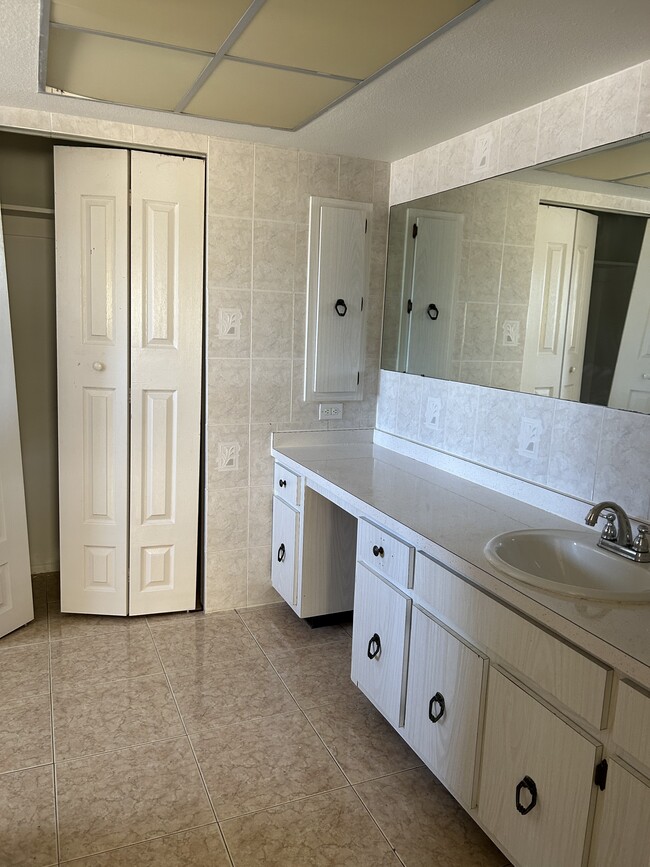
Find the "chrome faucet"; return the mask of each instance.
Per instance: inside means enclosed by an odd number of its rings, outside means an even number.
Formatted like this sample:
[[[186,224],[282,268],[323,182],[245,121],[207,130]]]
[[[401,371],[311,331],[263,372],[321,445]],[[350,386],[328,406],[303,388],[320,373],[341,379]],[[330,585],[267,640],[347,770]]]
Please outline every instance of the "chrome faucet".
[[[639,524],[637,537],[633,537],[630,521],[625,511],[617,504],[611,501],[604,501],[595,505],[590,509],[585,518],[585,523],[590,526],[595,526],[598,519],[605,510],[609,512],[605,515],[606,522],[597,545],[634,561],[643,563],[650,562],[650,546],[647,536],[649,529],[645,524]]]

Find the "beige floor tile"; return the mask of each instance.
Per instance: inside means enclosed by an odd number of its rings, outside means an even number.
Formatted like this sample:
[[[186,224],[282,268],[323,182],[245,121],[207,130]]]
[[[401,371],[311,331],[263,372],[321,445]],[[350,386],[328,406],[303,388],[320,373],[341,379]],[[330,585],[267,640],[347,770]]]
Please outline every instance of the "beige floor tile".
[[[392,727],[361,693],[357,698],[343,698],[332,701],[329,705],[306,711],[307,716],[351,782],[355,783],[418,766],[423,764]]]
[[[44,601],[38,601],[38,597],[34,599],[34,619],[24,626],[12,632],[0,639],[0,649],[21,645],[48,642],[48,626],[47,607]]]
[[[34,606],[47,604],[47,579],[48,573],[43,573],[41,574],[36,574],[31,576],[32,582],[32,589]]]
[[[295,614],[287,604],[281,603],[258,607],[238,610],[240,616],[270,658],[289,651],[335,641],[349,641],[349,636],[340,626],[336,625],[312,628]]]
[[[74,688],[91,684],[159,673],[163,671],[152,640],[149,634],[102,633],[98,635],[62,641],[51,642],[52,680],[53,688]]]
[[[218,826],[214,824],[207,826],[148,841],[86,858],[65,862],[72,867],[229,867],[230,863]]]
[[[201,610],[195,611],[185,611],[162,614],[147,615],[146,619],[151,629],[155,631],[159,627],[182,626],[196,624],[205,621],[209,622],[213,619],[228,619],[233,621],[238,617],[234,611],[223,611],[208,613]]]
[[[359,695],[359,690],[351,680],[351,639],[333,642],[325,650],[320,646],[304,648],[273,657],[273,664],[288,689],[303,710],[327,704],[338,697],[348,696],[355,697]]]
[[[237,616],[229,612],[225,616],[215,614],[195,623],[175,626],[158,627],[151,630],[157,649],[167,672],[190,674],[198,672],[213,672],[225,665],[230,665],[233,659],[243,660],[263,656],[255,641]]]
[[[32,695],[49,694],[49,648],[47,644],[36,644],[2,649],[2,643],[0,639],[0,696],[5,700],[12,700]]]
[[[3,701],[0,705],[0,773],[52,763],[52,736],[50,698],[48,694],[38,696],[32,696],[12,701]]]
[[[122,633],[130,635],[145,635],[149,633],[145,617],[120,617],[74,614],[62,613],[60,609],[60,603],[58,602],[48,604],[49,616],[49,631],[51,640],[73,639],[87,636],[92,637],[106,633]]]
[[[359,784],[355,788],[403,862],[408,867],[503,867],[508,861],[427,768],[418,768],[381,779]]]
[[[220,820],[346,785],[346,781],[302,713],[296,710],[292,713],[238,723],[192,737],[192,742],[217,814]]]
[[[180,738],[73,760],[57,763],[57,790],[61,860],[90,855],[110,849],[210,823],[214,818],[187,738]]]
[[[51,573],[46,573],[46,578],[47,598],[48,604],[60,600],[60,573],[56,572]]]
[[[56,761],[184,735],[184,730],[165,676],[161,674],[93,685],[68,690],[55,690],[53,698]]]
[[[0,864],[7,867],[47,867],[57,863],[57,854],[54,797],[53,766],[52,765],[0,775]]]
[[[226,821],[221,826],[236,867],[307,867],[399,867],[399,862],[363,806],[349,787]]]
[[[205,669],[182,675],[170,674],[170,682],[188,732],[196,732],[210,727],[228,725],[243,720],[269,716],[295,710],[295,702],[265,657],[261,655],[236,660],[215,671]]]

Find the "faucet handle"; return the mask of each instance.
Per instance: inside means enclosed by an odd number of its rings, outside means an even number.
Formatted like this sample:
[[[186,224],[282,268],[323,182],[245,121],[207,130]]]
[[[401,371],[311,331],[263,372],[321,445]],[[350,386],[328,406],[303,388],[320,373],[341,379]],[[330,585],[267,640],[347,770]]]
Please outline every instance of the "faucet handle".
[[[606,521],[607,522],[601,533],[601,539],[609,541],[616,541],[618,534],[614,523],[616,519],[615,514],[611,512],[605,515]]]
[[[634,538],[632,547],[635,552],[639,554],[650,554],[650,546],[647,535],[650,529],[646,524],[638,524],[638,535]]]

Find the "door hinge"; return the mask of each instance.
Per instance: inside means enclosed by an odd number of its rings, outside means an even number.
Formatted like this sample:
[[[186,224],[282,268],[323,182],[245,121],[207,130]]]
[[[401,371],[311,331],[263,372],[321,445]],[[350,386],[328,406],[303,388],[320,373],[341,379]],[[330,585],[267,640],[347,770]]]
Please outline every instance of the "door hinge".
[[[601,791],[605,791],[608,768],[607,760],[604,759],[596,765],[594,776],[594,784],[599,787]]]
[[[409,314],[411,313],[413,308],[413,304],[411,299],[408,299],[407,304],[407,314]]]
[[[414,240],[417,236],[418,232],[418,227],[416,223],[414,223],[413,225],[412,232],[412,236]]]

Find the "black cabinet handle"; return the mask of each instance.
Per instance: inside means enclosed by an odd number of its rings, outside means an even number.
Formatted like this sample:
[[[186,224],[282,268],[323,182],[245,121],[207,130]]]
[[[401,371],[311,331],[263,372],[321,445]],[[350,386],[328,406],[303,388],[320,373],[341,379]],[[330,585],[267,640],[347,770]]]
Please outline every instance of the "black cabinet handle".
[[[284,488],[286,488],[287,484],[287,481],[283,479],[280,479],[279,482],[279,487]]]
[[[383,558],[384,556],[384,551],[383,547],[375,545],[374,545],[372,549],[372,552],[375,557],[379,557]]]
[[[347,311],[347,306],[344,299],[339,298],[335,303],[334,307],[337,314],[342,317],[346,315]]]
[[[371,638],[368,644],[368,648],[367,652],[368,658],[372,659],[377,658],[381,651],[381,641],[379,636],[376,632]]]
[[[439,315],[439,310],[435,304],[429,304],[427,308],[427,313],[430,319],[435,321]]]
[[[283,562],[285,558],[286,555],[286,551],[284,543],[282,543],[279,548],[277,554],[277,558],[278,562]]]
[[[516,807],[518,812],[522,815],[528,814],[535,806],[537,802],[537,789],[534,780],[528,776],[526,776],[517,784],[516,791]],[[531,800],[525,808],[521,802],[521,792],[525,789],[529,792]]]
[[[445,702],[444,698],[440,692],[437,692],[431,699],[429,703],[429,718],[431,722],[436,723],[441,719],[445,712]],[[434,713],[434,705],[438,705],[439,709],[438,713]]]

